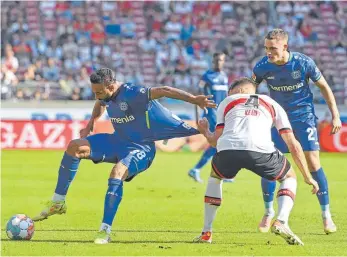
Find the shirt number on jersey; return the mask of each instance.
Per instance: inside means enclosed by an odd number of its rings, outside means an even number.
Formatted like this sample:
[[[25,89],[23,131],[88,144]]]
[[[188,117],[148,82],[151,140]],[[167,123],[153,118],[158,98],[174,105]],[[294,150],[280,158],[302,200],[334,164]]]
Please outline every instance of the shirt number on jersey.
[[[135,150],[131,152],[134,154],[136,154],[136,157],[140,160],[142,160],[146,155],[147,154],[143,151],[139,150]]]
[[[259,99],[257,95],[251,95],[247,101],[245,105],[248,106],[250,105],[257,108],[259,107]]]
[[[316,139],[314,135],[316,131],[316,128],[307,128],[306,132],[308,133],[308,140],[311,141],[315,141]]]

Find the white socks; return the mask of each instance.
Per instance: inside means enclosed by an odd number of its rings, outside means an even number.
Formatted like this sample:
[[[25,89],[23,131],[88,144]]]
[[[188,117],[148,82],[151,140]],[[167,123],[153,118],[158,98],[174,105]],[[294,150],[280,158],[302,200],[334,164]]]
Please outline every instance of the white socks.
[[[206,191],[205,196],[205,208],[204,225],[203,232],[210,231],[212,231],[212,224],[215,218],[217,210],[221,203],[222,197],[222,180],[216,178],[210,177],[209,177]]]
[[[54,193],[53,198],[52,196],[52,201],[65,201],[66,195],[62,195]]]
[[[295,195],[296,195],[297,184],[297,180],[294,178],[286,178],[281,182],[280,187],[277,194],[278,200],[278,214],[277,219],[284,222],[287,226],[289,216],[294,204]]]
[[[107,234],[110,234],[111,232],[111,226],[105,223],[102,223],[100,227],[99,231],[106,230]]]
[[[332,219],[331,215],[330,208],[329,204],[324,206],[324,211],[322,211],[322,217],[325,219],[331,220]]]

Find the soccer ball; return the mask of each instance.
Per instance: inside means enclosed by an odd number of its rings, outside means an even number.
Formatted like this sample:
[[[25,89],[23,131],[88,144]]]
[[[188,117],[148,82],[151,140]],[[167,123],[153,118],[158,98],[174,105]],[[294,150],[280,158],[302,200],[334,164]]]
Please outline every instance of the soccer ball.
[[[24,214],[17,214],[13,216],[12,216],[8,222],[7,221],[6,232],[8,237],[12,240],[29,240],[33,237],[34,231],[34,223],[29,217]]]

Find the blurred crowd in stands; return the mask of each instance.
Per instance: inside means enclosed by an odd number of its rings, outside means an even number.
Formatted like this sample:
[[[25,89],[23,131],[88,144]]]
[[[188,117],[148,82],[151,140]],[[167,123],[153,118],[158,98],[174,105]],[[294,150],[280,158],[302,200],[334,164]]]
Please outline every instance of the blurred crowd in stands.
[[[165,1],[125,1],[121,2],[109,1],[105,2],[95,1],[17,1],[5,2],[1,1],[1,85],[1,99],[34,99],[38,100],[51,99],[61,99],[82,100],[94,98],[90,88],[89,75],[94,69],[105,66],[115,69],[117,79],[151,86],[160,85],[169,85],[196,93],[199,78],[211,65],[212,52],[221,51],[228,53],[225,70],[231,79],[241,76],[251,76],[252,68],[257,60],[264,55],[263,42],[265,34],[274,27],[284,28],[290,35],[290,50],[303,52],[314,59],[332,88],[339,104],[347,104],[347,2],[323,2],[269,2]],[[315,92],[315,102],[324,103],[320,94]],[[259,93],[267,93],[266,85],[262,85]],[[312,85],[313,92],[319,91]]]

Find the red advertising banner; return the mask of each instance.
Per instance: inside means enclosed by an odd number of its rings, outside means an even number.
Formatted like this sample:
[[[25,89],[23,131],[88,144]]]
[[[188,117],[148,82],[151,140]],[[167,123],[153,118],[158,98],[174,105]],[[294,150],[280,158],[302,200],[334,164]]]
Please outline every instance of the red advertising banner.
[[[79,131],[86,125],[87,121],[46,121],[4,120],[0,122],[1,128],[1,149],[53,149],[62,150],[66,149],[68,143],[73,139],[79,138]],[[343,124],[342,129],[336,135],[330,135],[331,127],[322,122],[319,127],[320,144],[323,151],[336,152],[343,152],[347,153],[347,124]],[[208,146],[206,139],[201,135],[190,136],[192,137],[170,139],[166,144],[162,141],[155,142],[158,149],[166,152],[172,152],[183,149],[195,152],[204,149]],[[96,123],[94,133],[113,133],[113,127],[109,121],[101,121]],[[191,126],[196,127],[194,121],[187,121]]]
[[[320,143],[322,150],[332,152],[343,152],[347,153],[347,124],[343,122],[341,130],[336,134],[332,135],[330,134],[331,130],[331,126],[329,125],[325,125],[321,124],[319,136],[320,140]]]

